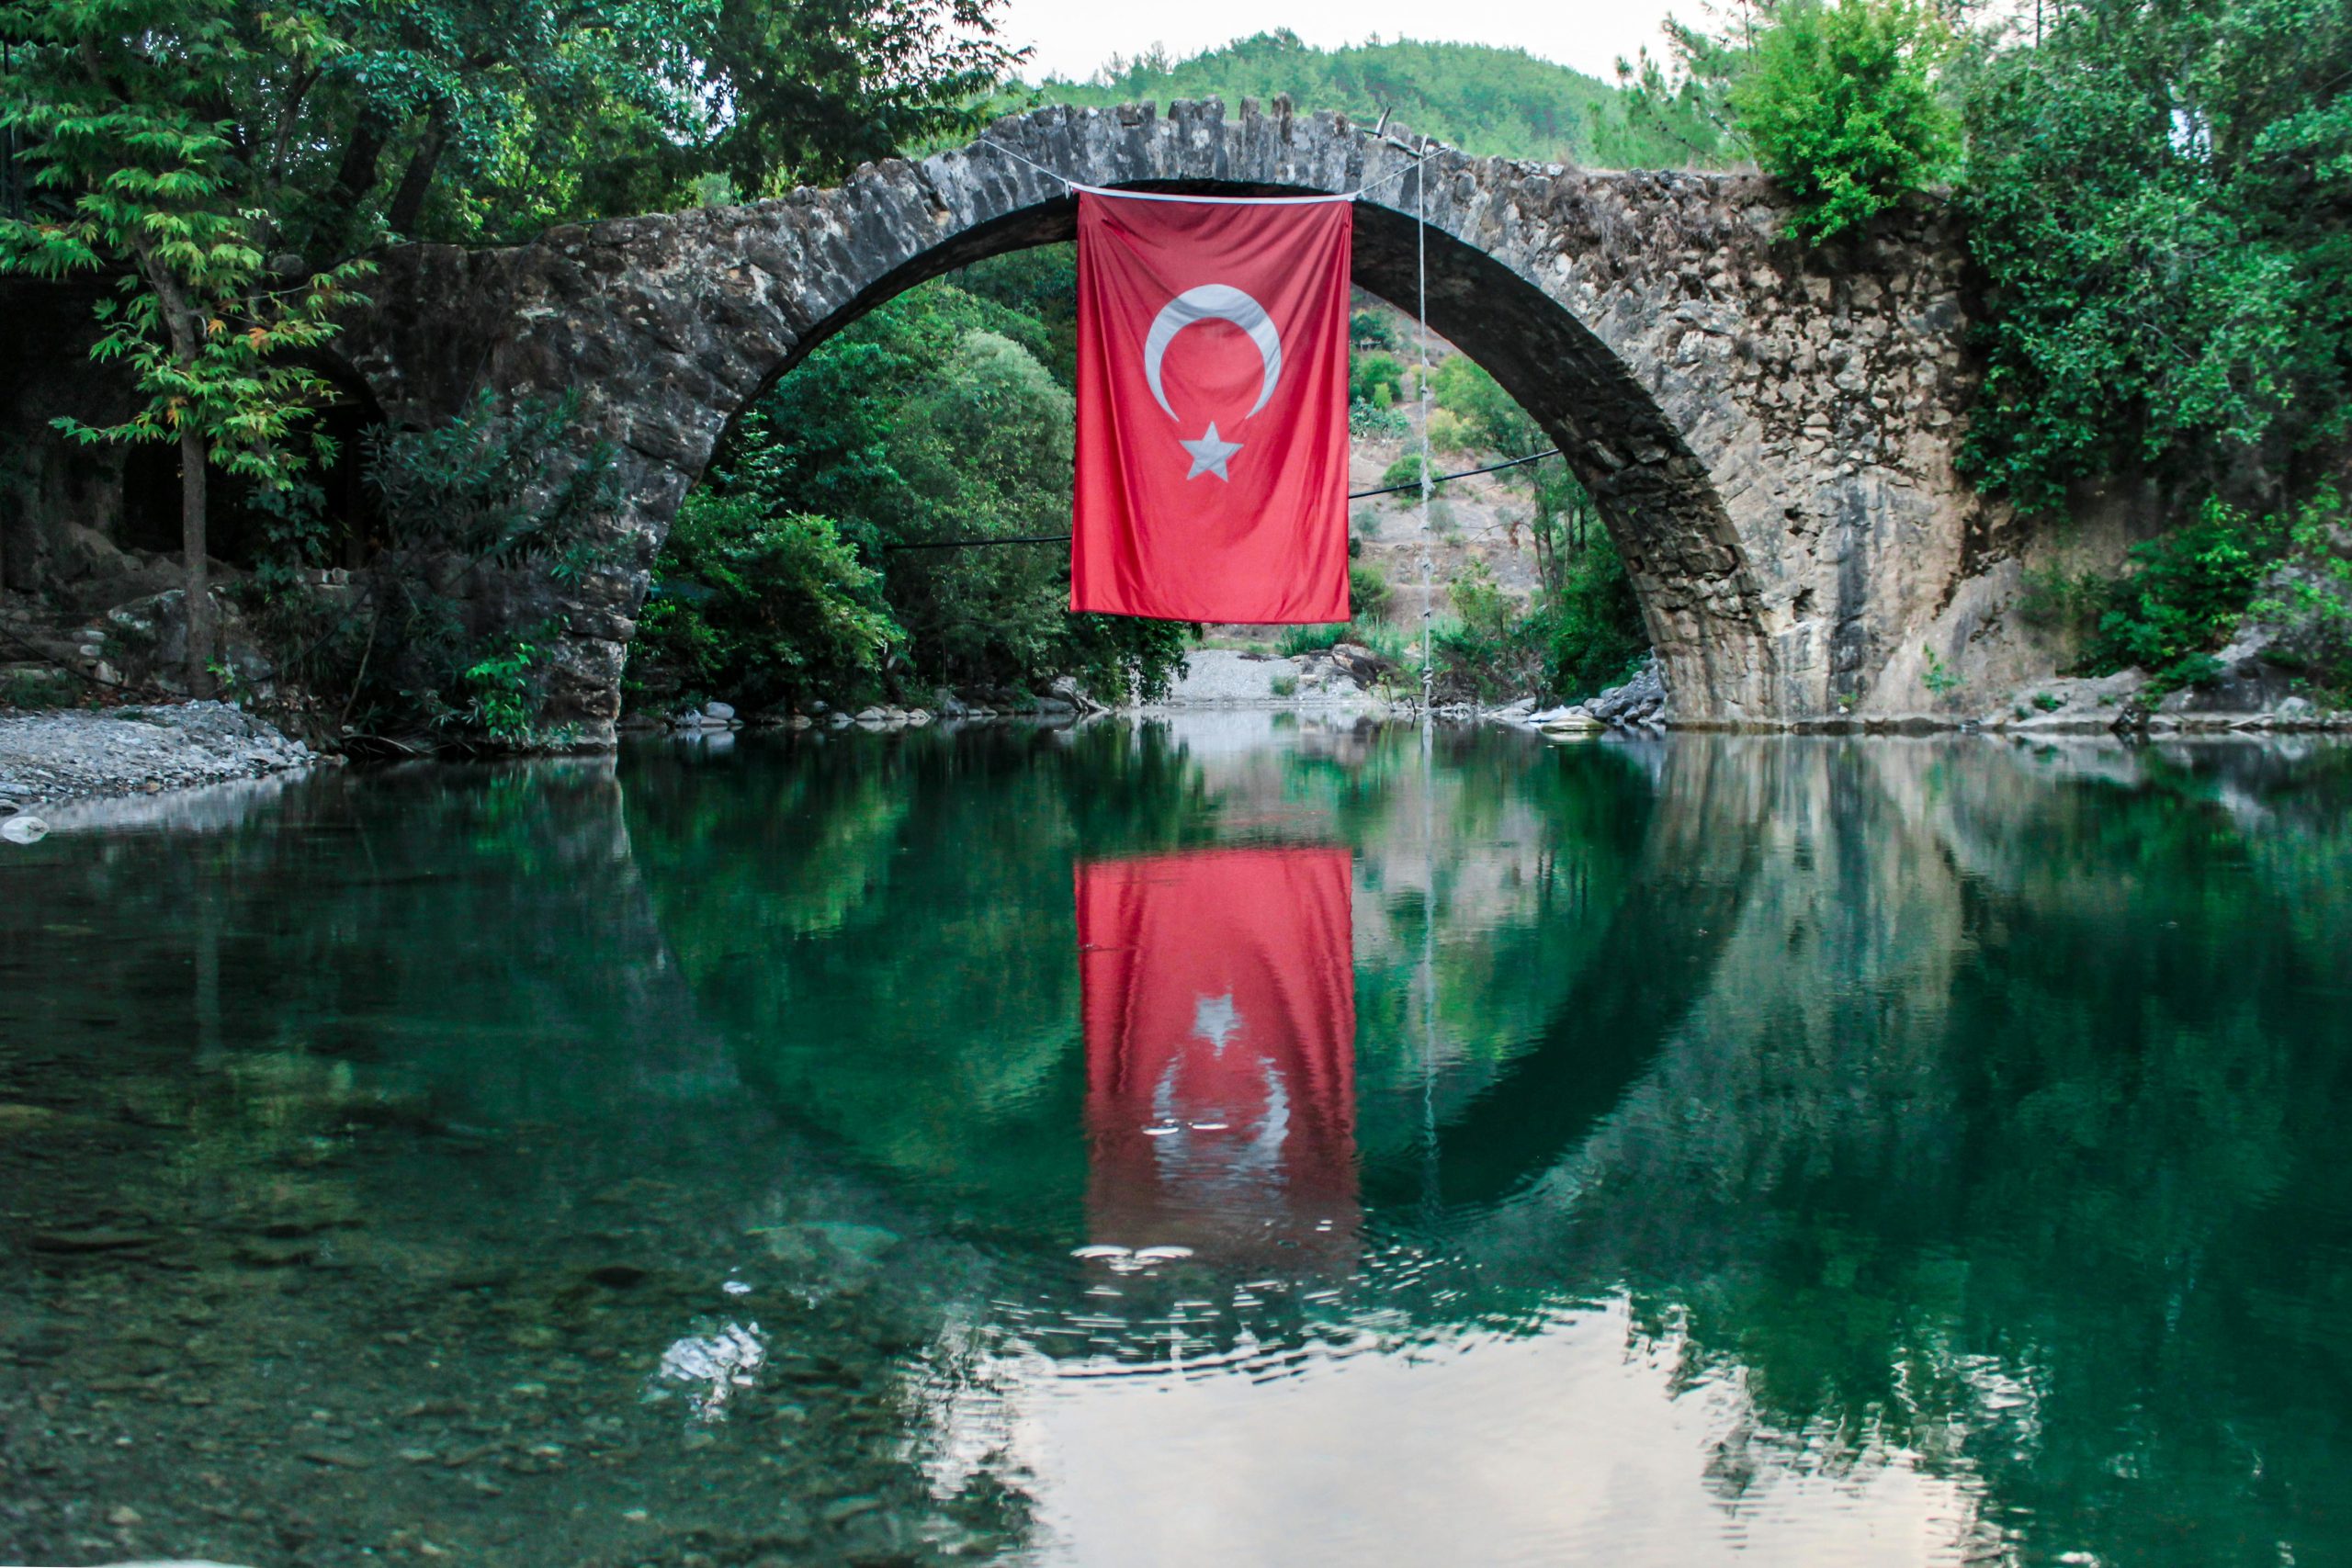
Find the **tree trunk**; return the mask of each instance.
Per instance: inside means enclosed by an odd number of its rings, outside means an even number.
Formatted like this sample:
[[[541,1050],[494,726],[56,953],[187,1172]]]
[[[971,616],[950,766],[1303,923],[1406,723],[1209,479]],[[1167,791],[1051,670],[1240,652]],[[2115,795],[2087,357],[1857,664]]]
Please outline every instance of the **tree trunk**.
[[[204,696],[211,694],[216,632],[209,579],[207,491],[207,443],[201,433],[192,427],[183,430],[180,439],[182,468],[182,545],[185,565],[185,600],[187,626],[185,681],[192,695]]]
[[[446,101],[436,100],[432,106],[424,130],[387,210],[387,223],[393,233],[404,239],[415,239],[424,200],[447,140],[449,114]]]

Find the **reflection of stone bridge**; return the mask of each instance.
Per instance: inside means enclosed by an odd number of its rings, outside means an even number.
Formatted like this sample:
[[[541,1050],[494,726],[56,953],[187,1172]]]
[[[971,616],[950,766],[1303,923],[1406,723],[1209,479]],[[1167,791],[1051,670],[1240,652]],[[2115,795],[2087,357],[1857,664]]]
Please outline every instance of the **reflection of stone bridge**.
[[[1488,368],[1544,423],[1597,498],[1627,560],[1683,719],[1747,724],[1919,707],[1925,642],[1959,668],[1998,597],[1980,569],[1991,524],[1951,467],[1970,381],[1962,365],[1962,254],[1940,211],[1905,209],[1848,249],[1811,257],[1781,234],[1782,208],[1769,185],[1750,175],[1586,172],[1442,152],[1429,162],[1425,192],[1399,144],[1333,115],[1296,116],[1279,99],[1272,113],[1206,104],[1032,113],[997,125],[990,139],[1080,183],[1198,191],[1371,191],[1358,202],[1357,281],[1394,301],[1414,300],[1417,206],[1428,214],[1430,323]],[[611,522],[630,558],[572,605],[557,709],[608,734],[621,662],[654,549],[730,420],[822,338],[910,285],[988,255],[1070,238],[1075,209],[1060,182],[983,143],[922,161],[865,167],[844,186],[764,203],[558,229],[528,245],[473,253],[426,245],[392,252],[374,289],[380,306],[353,334],[355,363],[394,420],[443,418],[485,384],[509,395],[581,388],[596,430],[618,445],[627,498]]]

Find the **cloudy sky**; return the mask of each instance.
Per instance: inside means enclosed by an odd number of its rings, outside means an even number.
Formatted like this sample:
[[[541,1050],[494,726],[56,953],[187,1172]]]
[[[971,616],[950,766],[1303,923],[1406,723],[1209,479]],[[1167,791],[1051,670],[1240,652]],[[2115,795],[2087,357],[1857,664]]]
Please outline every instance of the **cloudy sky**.
[[[1611,82],[1616,60],[1658,40],[1658,24],[1671,9],[1690,20],[1704,19],[1704,6],[1690,0],[1480,0],[1476,6],[1440,7],[1417,0],[1298,0],[1270,6],[1263,0],[1192,0],[1183,6],[1150,7],[1102,0],[1007,0],[1006,31],[1012,42],[1034,46],[1036,52],[1028,73],[1085,79],[1114,53],[1132,56],[1158,42],[1178,57],[1257,32],[1285,26],[1309,43],[1329,47],[1364,41],[1371,35],[1514,46]]]

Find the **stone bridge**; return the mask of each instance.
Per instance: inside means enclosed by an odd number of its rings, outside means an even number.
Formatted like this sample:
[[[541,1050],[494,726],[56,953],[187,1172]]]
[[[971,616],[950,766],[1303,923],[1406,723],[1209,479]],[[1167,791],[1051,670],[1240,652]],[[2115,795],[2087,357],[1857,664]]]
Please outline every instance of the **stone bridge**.
[[[1628,566],[1681,722],[1758,727],[1926,710],[1929,648],[1946,668],[2003,666],[2001,615],[2017,573],[1994,546],[2006,514],[1976,499],[1951,466],[1971,390],[1961,250],[1950,214],[1926,200],[1883,216],[1867,237],[1814,254],[1783,236],[1783,201],[1758,176],[1674,172],[1593,172],[1437,152],[1418,174],[1399,138],[1275,100],[1271,110],[1208,102],[1102,109],[1047,108],[999,122],[980,143],[922,160],[866,166],[843,186],[759,203],[560,228],[526,245],[487,250],[407,246],[387,257],[373,311],[350,335],[352,363],[394,421],[446,418],[485,384],[509,397],[578,388],[593,427],[618,447],[626,498],[612,521],[626,562],[571,600],[551,714],[608,737],[626,646],[663,532],[732,419],[825,336],[909,286],[992,254],[1072,237],[1075,208],[1062,182],[1005,153],[991,141],[1080,183],[1200,192],[1357,191],[1356,282],[1409,310],[1415,299],[1417,203],[1427,217],[1430,323],[1488,369],[1554,436],[1596,499]]]

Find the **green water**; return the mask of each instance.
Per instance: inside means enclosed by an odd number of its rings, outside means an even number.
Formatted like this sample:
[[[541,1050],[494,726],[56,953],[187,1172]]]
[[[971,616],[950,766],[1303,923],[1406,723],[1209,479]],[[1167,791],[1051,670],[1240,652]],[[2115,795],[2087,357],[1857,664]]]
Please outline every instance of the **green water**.
[[[0,854],[0,1560],[76,1563],[175,1555],[231,1562],[1874,1563],[2352,1563],[2352,751],[2317,748],[1694,738],[1560,747],[1495,730],[1324,729],[1240,713],[1178,724],[647,748],[612,761],[327,773],[165,804],[59,812],[50,839]]]

